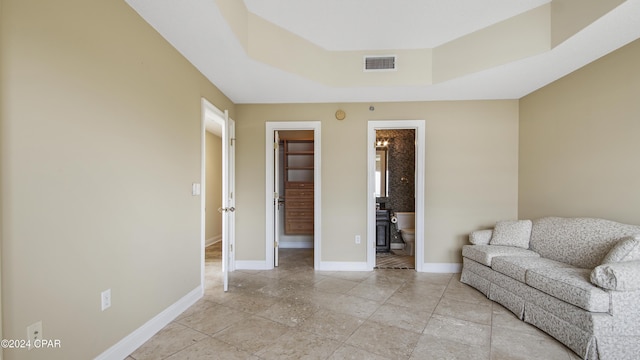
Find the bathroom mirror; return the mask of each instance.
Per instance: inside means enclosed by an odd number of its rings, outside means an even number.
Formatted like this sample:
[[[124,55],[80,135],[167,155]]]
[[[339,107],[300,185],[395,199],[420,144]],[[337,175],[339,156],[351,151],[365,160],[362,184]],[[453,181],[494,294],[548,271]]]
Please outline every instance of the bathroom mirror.
[[[375,178],[375,197],[388,197],[388,178],[387,155],[387,148],[376,148]]]

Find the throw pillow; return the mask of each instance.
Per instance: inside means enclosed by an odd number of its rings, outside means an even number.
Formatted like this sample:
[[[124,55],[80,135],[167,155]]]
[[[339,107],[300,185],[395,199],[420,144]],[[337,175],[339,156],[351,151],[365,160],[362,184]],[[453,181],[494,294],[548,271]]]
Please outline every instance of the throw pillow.
[[[592,270],[590,278],[592,283],[605,289],[620,291],[636,290],[640,289],[640,261],[628,261],[624,262],[621,262],[605,264],[600,265]]]
[[[640,260],[640,239],[638,235],[634,236],[630,236],[620,239],[603,259],[601,263],[603,264],[637,260]]]
[[[490,241],[489,245],[496,245],[520,247],[521,248],[528,249],[532,226],[532,220],[518,220],[516,221],[501,221],[497,222],[495,227],[493,230],[493,235]]]
[[[485,245],[489,244],[492,236],[493,231],[491,230],[476,230],[478,231],[473,231],[469,236],[469,240],[471,244],[476,245]]]

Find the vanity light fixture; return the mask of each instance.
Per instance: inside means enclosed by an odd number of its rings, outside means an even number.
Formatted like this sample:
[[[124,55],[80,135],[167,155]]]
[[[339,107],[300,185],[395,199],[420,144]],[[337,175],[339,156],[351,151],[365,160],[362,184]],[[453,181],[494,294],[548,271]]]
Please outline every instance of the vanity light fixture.
[[[389,143],[389,139],[377,138],[375,143],[376,147],[388,147]]]

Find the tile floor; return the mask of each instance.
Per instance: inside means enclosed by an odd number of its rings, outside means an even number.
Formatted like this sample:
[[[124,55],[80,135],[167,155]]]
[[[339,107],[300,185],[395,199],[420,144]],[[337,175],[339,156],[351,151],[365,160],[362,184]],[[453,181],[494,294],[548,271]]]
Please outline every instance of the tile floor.
[[[464,359],[553,359],[572,360],[579,359],[574,353],[541,331],[520,321],[503,307],[488,300],[476,290],[459,282],[459,275],[418,273],[412,270],[377,270],[370,272],[314,272],[312,250],[291,249],[281,250],[281,267],[270,271],[236,271],[230,274],[230,287],[227,293],[222,292],[219,250],[214,246],[207,248],[205,296],[129,356],[126,360],[159,359]]]

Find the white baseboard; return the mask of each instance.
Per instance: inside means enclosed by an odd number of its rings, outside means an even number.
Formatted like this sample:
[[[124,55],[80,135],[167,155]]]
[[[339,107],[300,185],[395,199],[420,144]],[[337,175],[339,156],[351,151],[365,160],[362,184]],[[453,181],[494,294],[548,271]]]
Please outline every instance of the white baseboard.
[[[422,267],[422,272],[433,273],[461,273],[462,264],[458,263],[424,263]]]
[[[235,269],[238,270],[266,270],[271,269],[271,267],[267,267],[266,261],[262,260],[252,261],[239,260],[235,260]]]
[[[279,244],[279,247],[282,248],[303,249],[307,249],[315,247],[313,241],[306,241],[286,242],[282,242],[282,240]]]
[[[211,238],[205,240],[205,247],[209,246],[222,240],[222,235],[218,235]]]
[[[323,271],[370,271],[373,270],[367,267],[367,262],[351,262],[329,261],[323,261],[317,266],[316,270]]]
[[[182,313],[203,296],[203,290],[202,286],[198,286],[183,297],[124,338],[95,358],[98,360],[119,360],[124,359]]]

